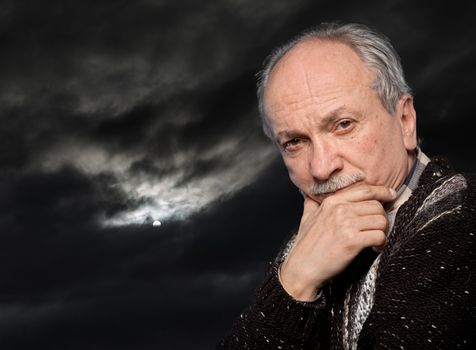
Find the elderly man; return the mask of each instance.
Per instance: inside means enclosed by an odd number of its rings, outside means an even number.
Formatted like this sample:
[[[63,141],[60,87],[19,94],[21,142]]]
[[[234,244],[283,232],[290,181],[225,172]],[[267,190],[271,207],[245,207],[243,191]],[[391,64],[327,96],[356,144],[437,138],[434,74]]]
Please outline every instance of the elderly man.
[[[417,147],[416,114],[410,89],[405,81],[399,59],[388,39],[362,25],[329,23],[304,34],[271,54],[262,73],[258,91],[264,130],[279,149],[292,181],[304,195],[304,207],[299,229],[273,263],[251,306],[240,315],[230,334],[218,347],[225,349],[367,349],[371,348],[412,349],[436,348],[440,349],[471,348],[474,320],[474,277],[475,191],[473,182],[463,175],[454,173],[442,159],[430,159]]]

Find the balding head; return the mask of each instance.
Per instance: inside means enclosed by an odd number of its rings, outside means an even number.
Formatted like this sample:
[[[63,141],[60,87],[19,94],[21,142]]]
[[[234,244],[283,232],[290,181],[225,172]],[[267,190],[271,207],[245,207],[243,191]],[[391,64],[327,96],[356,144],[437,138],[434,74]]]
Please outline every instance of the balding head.
[[[293,114],[293,108],[298,109],[307,105],[313,105],[313,109],[317,115],[320,110],[325,110],[328,103],[335,99],[336,95],[351,95],[358,89],[365,89],[367,94],[373,94],[378,98],[373,88],[373,83],[376,75],[366,67],[358,55],[348,46],[338,42],[318,39],[308,39],[296,45],[283,55],[273,68],[268,77],[266,88],[263,92],[263,109],[266,125],[270,126],[269,114],[280,112],[282,108],[288,109],[287,114]]]
[[[270,76],[276,66],[288,52],[304,43],[313,43],[318,44],[326,41],[343,44],[350,48],[374,74],[374,80],[372,84],[380,99],[382,104],[389,113],[393,114],[397,102],[402,95],[411,95],[411,90],[405,81],[399,57],[388,39],[384,36],[371,30],[366,26],[359,24],[324,23],[314,29],[302,34],[276,50],[269,56],[259,76],[258,89],[258,94],[260,113],[263,120],[263,128],[266,135],[270,136],[269,129],[266,123],[266,117],[264,97]]]

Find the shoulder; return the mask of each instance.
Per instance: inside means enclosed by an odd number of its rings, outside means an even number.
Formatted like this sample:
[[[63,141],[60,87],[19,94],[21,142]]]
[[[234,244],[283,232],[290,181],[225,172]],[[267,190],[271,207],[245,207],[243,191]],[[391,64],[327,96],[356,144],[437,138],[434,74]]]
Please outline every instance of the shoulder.
[[[474,221],[474,215],[467,215],[475,211],[476,179],[474,175],[462,174],[453,171],[444,158],[432,158],[432,160],[425,169],[421,177],[417,188],[408,202],[406,210],[412,225],[418,231],[426,227],[434,222],[439,222],[441,225],[441,220],[451,222],[465,220]]]
[[[434,158],[426,167],[420,178],[418,185],[407,202],[402,205],[397,214],[393,232],[389,240],[384,256],[389,258],[402,254],[418,253],[429,258],[434,257],[433,253],[437,251],[442,255],[448,255],[449,259],[457,250],[463,257],[470,253],[474,246],[474,234],[476,230],[476,182],[474,176],[454,172],[445,160],[440,158]]]

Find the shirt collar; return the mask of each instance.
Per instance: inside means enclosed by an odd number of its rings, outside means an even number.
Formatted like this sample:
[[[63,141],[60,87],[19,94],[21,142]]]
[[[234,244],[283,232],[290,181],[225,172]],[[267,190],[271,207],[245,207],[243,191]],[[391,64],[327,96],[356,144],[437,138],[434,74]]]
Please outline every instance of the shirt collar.
[[[416,149],[417,156],[415,161],[412,167],[406,177],[403,183],[397,190],[397,197],[395,201],[391,203],[390,207],[386,210],[388,214],[389,213],[395,213],[402,204],[410,197],[413,190],[417,187],[419,179],[423,171],[430,160],[421,150],[420,147]]]

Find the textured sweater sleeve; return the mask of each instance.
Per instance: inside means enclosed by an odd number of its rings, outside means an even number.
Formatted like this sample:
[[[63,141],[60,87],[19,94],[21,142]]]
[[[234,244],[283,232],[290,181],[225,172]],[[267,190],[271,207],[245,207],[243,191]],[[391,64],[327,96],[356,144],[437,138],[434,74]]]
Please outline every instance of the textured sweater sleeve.
[[[394,254],[388,256],[388,262],[380,280],[375,300],[374,311],[367,320],[367,326],[361,334],[359,348],[388,349],[470,349],[474,349],[475,303],[474,295],[476,288],[474,274],[475,260],[476,200],[473,187],[463,191],[455,191],[449,186],[440,186],[441,192],[434,191],[418,209],[411,224],[414,231],[410,233],[407,240],[401,240]],[[460,181],[457,176],[448,181]],[[443,190],[448,191],[446,196]]]
[[[274,263],[271,267],[262,284],[257,290],[256,297],[253,303],[238,317],[229,335],[219,345],[217,349],[320,349],[317,337],[319,327],[325,317],[325,297],[321,296],[317,301],[311,303],[299,302],[288,295],[281,285],[277,273],[278,264]]]

